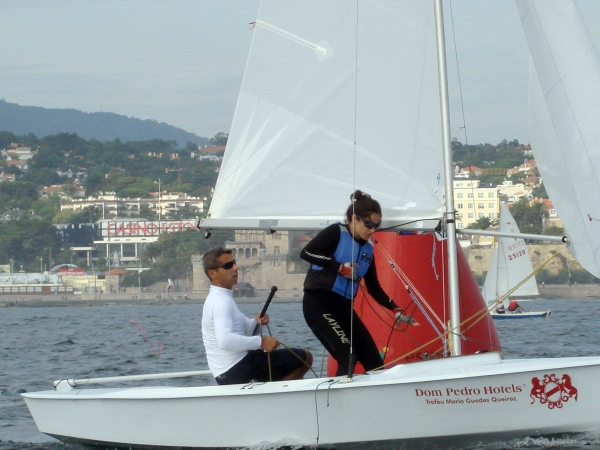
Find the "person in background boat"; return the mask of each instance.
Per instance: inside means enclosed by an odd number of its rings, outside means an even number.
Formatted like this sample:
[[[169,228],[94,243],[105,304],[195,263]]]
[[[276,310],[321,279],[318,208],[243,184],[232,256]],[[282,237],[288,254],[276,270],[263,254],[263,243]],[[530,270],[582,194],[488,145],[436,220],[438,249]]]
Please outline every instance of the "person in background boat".
[[[500,303],[496,308],[496,313],[500,314],[504,314],[505,312],[505,308],[503,303]]]
[[[313,359],[309,351],[297,348],[276,350],[281,343],[274,337],[257,335],[261,325],[265,325],[270,321],[267,313],[261,318],[258,312],[254,318],[247,318],[238,308],[233,298],[233,287],[238,281],[238,267],[231,250],[220,247],[209,251],[203,255],[203,268],[211,283],[210,290],[203,307],[202,324],[202,336],[209,367],[219,385],[247,383],[253,380],[260,382],[301,379],[311,366]]]
[[[387,309],[397,314],[397,321],[415,325],[419,324],[413,319],[405,315],[403,311],[382,288],[379,283],[374,262],[373,244],[370,239],[381,223],[381,208],[378,202],[358,189],[351,196],[352,202],[346,211],[346,224],[333,224],[324,229],[302,249],[300,257],[311,264],[304,281],[303,311],[306,322],[315,335],[338,363],[337,375],[347,375],[350,367],[350,342],[351,330],[353,337],[352,348],[358,362],[360,362],[366,371],[382,368],[383,360],[375,343],[368,330],[359,317],[351,311],[351,301],[356,295],[360,281],[364,278],[368,292],[377,302]]]
[[[516,299],[512,299],[509,304],[508,309],[509,312],[512,313],[521,313],[524,311],[519,304],[518,304]]]

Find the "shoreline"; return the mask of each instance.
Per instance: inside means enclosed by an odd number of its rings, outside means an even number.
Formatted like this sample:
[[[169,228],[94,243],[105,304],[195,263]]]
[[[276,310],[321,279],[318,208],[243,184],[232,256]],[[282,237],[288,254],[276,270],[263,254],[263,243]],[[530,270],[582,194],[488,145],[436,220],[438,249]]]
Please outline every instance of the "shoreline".
[[[105,294],[100,298],[95,298],[91,295],[50,295],[12,296],[0,297],[0,308],[15,307],[83,307],[152,305],[156,306],[190,304],[203,304],[206,297],[207,292],[195,292],[189,299],[182,296],[170,296],[163,298],[147,295],[140,297],[129,294],[113,294],[109,296]],[[559,285],[539,286],[540,298],[548,300],[559,299],[600,299],[600,285]],[[302,301],[302,291],[294,290],[280,290],[273,299],[273,303],[298,303]],[[255,297],[235,298],[236,302],[248,304],[256,303],[260,304],[266,301],[270,290],[257,290]]]
[[[103,294],[100,298],[96,298],[92,295],[31,295],[5,296],[6,298],[0,297],[0,308],[19,307],[88,307],[111,306],[129,306],[144,305],[157,306],[191,304],[204,304],[207,292],[195,292],[188,299],[180,295],[167,296],[166,298],[159,298],[150,294],[146,294],[141,297],[129,294]],[[279,290],[272,300],[273,303],[293,303],[302,301],[302,291],[291,291]],[[270,290],[257,290],[254,297],[235,298],[235,302],[249,304],[255,303],[261,304],[266,301]]]

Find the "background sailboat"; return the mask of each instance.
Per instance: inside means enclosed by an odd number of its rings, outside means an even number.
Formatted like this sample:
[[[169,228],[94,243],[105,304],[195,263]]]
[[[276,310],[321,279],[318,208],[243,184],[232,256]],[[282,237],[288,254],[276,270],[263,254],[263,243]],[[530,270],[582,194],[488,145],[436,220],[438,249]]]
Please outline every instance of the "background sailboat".
[[[520,238],[499,237],[497,246],[494,250],[483,288],[483,294],[487,303],[494,306],[490,311],[494,319],[533,318],[547,317],[551,311],[525,311],[518,314],[509,314],[508,309],[508,301],[513,298],[534,298],[539,296],[539,292],[530,257],[524,240]],[[518,227],[507,206],[503,202],[500,207],[499,224],[499,231],[505,233],[520,233]],[[496,314],[496,307],[500,304],[497,300],[501,300],[505,307],[506,313],[502,314]]]

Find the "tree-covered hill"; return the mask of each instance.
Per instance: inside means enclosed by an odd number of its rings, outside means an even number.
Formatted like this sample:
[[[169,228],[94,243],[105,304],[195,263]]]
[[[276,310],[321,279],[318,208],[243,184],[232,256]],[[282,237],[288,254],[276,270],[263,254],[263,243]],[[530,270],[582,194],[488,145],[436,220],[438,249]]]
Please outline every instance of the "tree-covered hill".
[[[183,148],[178,148],[173,141],[154,139],[143,141],[124,142],[118,139],[102,142],[94,139],[86,140],[75,134],[64,133],[38,138],[33,134],[20,136],[7,132],[0,132],[0,149],[7,148],[12,143],[18,143],[33,149],[38,153],[27,161],[28,169],[24,170],[8,165],[6,160],[0,159],[0,170],[18,175],[14,183],[0,183],[0,215],[13,208],[29,209],[37,197],[37,191],[45,186],[57,184],[68,185],[80,183],[86,189],[86,196],[92,196],[101,191],[115,192],[119,197],[150,198],[150,193],[158,190],[157,181],[162,180],[162,190],[183,191],[195,196],[207,196],[216,182],[220,162],[193,158],[198,148],[191,142]],[[70,179],[67,170],[74,175]]]
[[[107,112],[95,113],[87,113],[73,109],[50,109],[32,106],[24,106],[0,100],[0,131],[8,131],[13,133],[26,135],[32,133],[40,138],[50,135],[62,133],[75,133],[83,139],[94,139],[102,142],[118,139],[122,141],[142,141],[154,139],[160,139],[166,141],[175,141],[181,147],[185,146],[187,142],[203,145],[209,144],[209,139],[194,134],[173,126],[153,120],[143,120]]]

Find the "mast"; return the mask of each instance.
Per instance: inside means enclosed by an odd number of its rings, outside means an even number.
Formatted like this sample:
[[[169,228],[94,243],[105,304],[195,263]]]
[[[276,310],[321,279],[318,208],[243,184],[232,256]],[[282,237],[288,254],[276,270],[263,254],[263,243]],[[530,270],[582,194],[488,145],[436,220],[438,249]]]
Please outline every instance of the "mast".
[[[435,25],[439,83],[443,154],[445,190],[445,209],[444,220],[447,234],[448,256],[448,284],[450,311],[450,329],[452,340],[451,352],[453,356],[461,356],[460,318],[458,284],[458,271],[456,237],[455,218],[453,199],[453,179],[448,92],[447,73],[442,0],[434,0]]]

